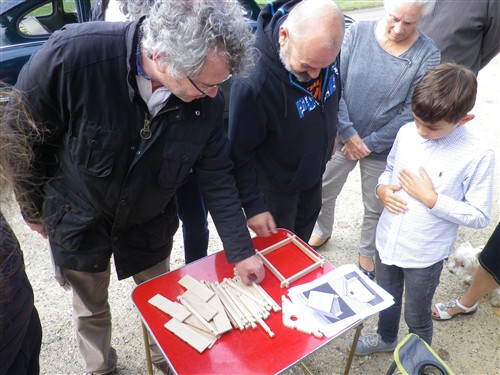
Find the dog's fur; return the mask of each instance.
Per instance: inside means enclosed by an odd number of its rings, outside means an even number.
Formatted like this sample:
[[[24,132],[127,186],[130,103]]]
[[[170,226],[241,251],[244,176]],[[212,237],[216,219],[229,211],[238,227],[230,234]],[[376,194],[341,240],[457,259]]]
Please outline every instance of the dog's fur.
[[[479,261],[478,259],[479,255],[482,250],[482,247],[475,248],[468,242],[464,242],[458,246],[458,247],[450,256],[448,260],[447,266],[450,272],[454,274],[462,280],[465,284],[471,285],[475,271],[479,265]],[[491,297],[491,304],[494,306],[500,306],[500,287],[490,293]]]

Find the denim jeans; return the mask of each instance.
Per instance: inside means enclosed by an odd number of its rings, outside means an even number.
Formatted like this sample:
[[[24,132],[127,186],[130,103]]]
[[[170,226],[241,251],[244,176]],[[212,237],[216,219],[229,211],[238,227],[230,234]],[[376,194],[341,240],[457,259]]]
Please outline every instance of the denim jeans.
[[[404,315],[405,321],[409,328],[409,332],[416,334],[430,345],[432,341],[433,331],[433,322],[431,314],[432,301],[436,289],[439,284],[440,275],[443,267],[443,260],[425,268],[403,268],[392,265],[386,265],[381,262],[378,252],[376,254],[376,267],[377,283],[384,289],[394,297],[395,304],[379,313],[378,332],[384,342],[391,343],[397,340],[402,307],[402,303],[403,289],[405,293],[405,311]]]
[[[182,226],[184,245],[185,263],[187,264],[199,259],[207,255],[209,236],[208,222],[207,220],[208,210],[205,205],[203,198],[197,184],[194,173],[190,173],[187,182],[177,190],[176,195],[178,206],[178,216],[182,222]]]

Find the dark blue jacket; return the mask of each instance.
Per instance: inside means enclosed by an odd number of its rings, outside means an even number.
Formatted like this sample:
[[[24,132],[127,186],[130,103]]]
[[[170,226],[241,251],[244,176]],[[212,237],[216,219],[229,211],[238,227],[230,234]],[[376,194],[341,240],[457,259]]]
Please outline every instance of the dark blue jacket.
[[[310,93],[299,85],[294,78],[284,67],[279,58],[278,51],[278,44],[275,32],[292,7],[300,1],[276,1],[263,8],[259,16],[256,34],[259,57],[254,70],[248,78],[234,79],[231,89],[229,120],[229,135],[231,147],[231,156],[235,165],[235,174],[240,195],[247,218],[267,210],[260,192],[259,183],[265,183],[268,188],[289,193],[297,193],[311,188],[321,180],[326,163],[331,157],[336,130],[339,97],[341,92],[338,68],[338,58],[334,65],[322,71],[321,96],[320,100],[315,99]]]

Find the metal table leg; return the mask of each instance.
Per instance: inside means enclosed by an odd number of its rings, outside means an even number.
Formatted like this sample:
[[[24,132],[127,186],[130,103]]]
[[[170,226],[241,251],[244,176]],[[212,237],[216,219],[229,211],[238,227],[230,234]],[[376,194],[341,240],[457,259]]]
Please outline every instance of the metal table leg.
[[[150,375],[154,375],[152,365],[151,354],[149,344],[149,338],[148,331],[145,325],[141,321],[142,326],[143,336],[145,349],[146,353],[146,357],[148,374]]]
[[[344,375],[348,375],[349,373],[352,362],[354,355],[356,346],[360,336],[362,328],[363,328],[363,324],[361,322],[361,324],[357,326],[349,354],[347,363],[346,364],[344,372]]]

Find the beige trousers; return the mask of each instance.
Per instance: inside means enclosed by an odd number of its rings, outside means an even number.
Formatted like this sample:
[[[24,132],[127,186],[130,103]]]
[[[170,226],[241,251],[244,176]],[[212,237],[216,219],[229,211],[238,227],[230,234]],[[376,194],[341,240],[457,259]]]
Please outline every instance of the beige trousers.
[[[108,300],[108,290],[110,282],[110,267],[108,263],[107,271],[95,273],[62,269],[62,274],[73,291],[73,317],[76,328],[78,348],[85,362],[86,372],[90,374],[101,375],[112,371],[116,368],[117,360],[117,355],[115,350],[111,345],[112,327],[110,306]],[[133,276],[134,281],[137,285],[169,271],[169,257],[165,260],[152,267]],[[150,346],[152,359],[154,363],[165,360],[161,350],[150,336]]]

